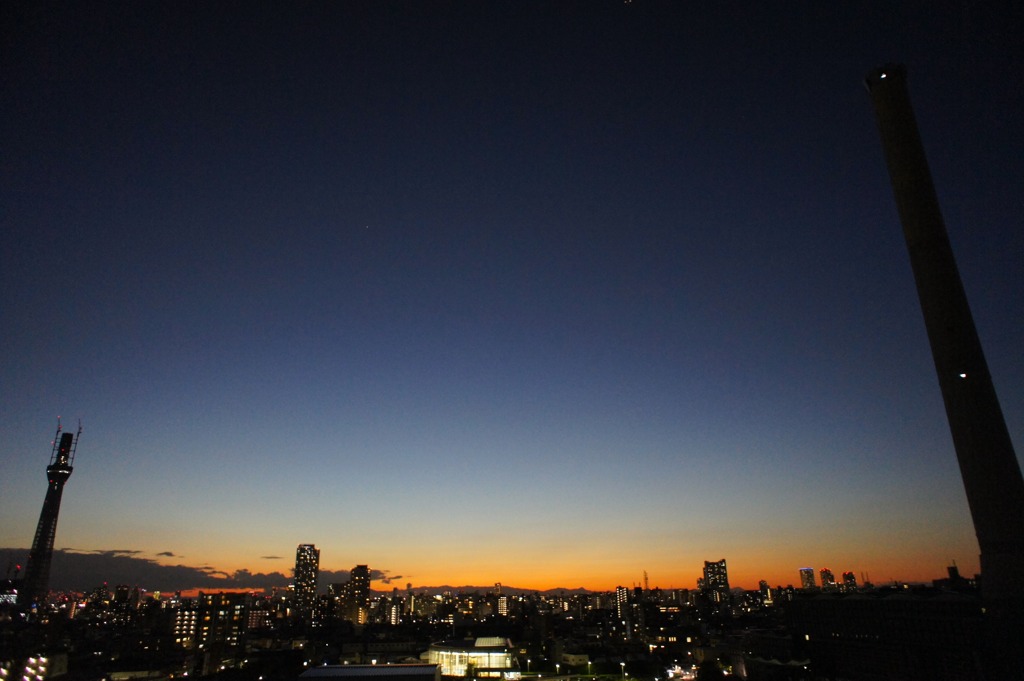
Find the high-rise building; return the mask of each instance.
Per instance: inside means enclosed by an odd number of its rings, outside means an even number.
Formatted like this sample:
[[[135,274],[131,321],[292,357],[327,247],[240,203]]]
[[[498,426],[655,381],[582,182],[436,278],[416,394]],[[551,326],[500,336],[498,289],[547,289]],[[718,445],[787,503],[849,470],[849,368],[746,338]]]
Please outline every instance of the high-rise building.
[[[855,574],[851,571],[847,571],[842,573],[842,588],[846,591],[855,591],[857,588],[857,583]]]
[[[799,569],[801,588],[804,589],[815,589],[816,587],[815,575],[813,567],[804,567]]]
[[[223,644],[229,646],[238,646],[245,632],[248,621],[248,604],[251,599],[248,594],[232,593],[217,593],[213,594],[200,594],[197,602],[199,611],[195,634],[198,645],[208,648],[213,644]]]
[[[354,623],[365,624],[368,618],[371,575],[371,572],[367,565],[356,565],[350,572],[350,580],[344,586],[342,590],[341,607],[342,617]]]
[[[19,602],[25,609],[30,609],[45,598],[48,592],[51,562],[57,524],[64,485],[72,474],[74,457],[81,430],[80,425],[77,434],[62,433],[59,421],[47,470],[48,487],[31,549],[28,558],[25,577],[19,596]]]
[[[772,605],[774,602],[774,595],[772,590],[766,580],[759,580],[759,590],[762,602],[765,605]]]
[[[622,586],[617,586],[615,590],[616,604],[616,614],[619,620],[624,620],[628,618],[629,608],[629,592],[627,588]]]
[[[185,650],[193,649],[196,645],[196,636],[199,617],[199,610],[195,607],[190,606],[175,608],[174,613],[173,635],[175,644]]]
[[[822,568],[820,571],[822,589],[828,591],[835,590],[837,586],[833,572],[828,568]]]
[[[316,601],[320,551],[312,544],[301,544],[297,547],[294,574],[294,597],[295,607],[300,616],[308,618],[312,615]]]
[[[621,624],[623,638],[628,641],[632,639],[633,621],[632,613],[633,609],[633,605],[630,598],[630,592],[628,588],[623,586],[617,586],[615,590],[615,598],[617,619]]]
[[[718,561],[705,561],[703,570],[704,578],[703,586],[706,594],[716,603],[728,602],[730,597],[730,591],[726,561],[724,558]]]

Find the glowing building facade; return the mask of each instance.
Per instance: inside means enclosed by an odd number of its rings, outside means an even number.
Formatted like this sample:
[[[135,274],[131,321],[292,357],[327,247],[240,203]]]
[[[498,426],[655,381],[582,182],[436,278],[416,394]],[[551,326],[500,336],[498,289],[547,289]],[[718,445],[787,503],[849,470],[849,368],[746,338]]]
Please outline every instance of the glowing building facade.
[[[316,600],[320,551],[313,544],[302,544],[297,547],[294,574],[294,594],[295,606],[299,614],[306,617],[312,615]]]
[[[627,619],[629,614],[629,593],[627,588],[622,586],[617,586],[615,591],[616,607],[616,615],[621,620]]]
[[[703,570],[704,578],[703,586],[705,591],[712,600],[717,603],[728,602],[730,595],[730,589],[727,570],[726,560],[724,558],[718,561],[705,561]]]
[[[340,608],[342,618],[357,624],[364,624],[368,621],[371,572],[367,565],[356,565],[350,572],[350,580],[344,584],[341,590],[341,604]]]
[[[440,642],[432,644],[427,652],[427,663],[439,665],[441,676],[454,677],[469,677],[502,679],[506,681],[519,681],[521,675],[511,642],[506,639],[497,637],[490,637],[465,640]]]

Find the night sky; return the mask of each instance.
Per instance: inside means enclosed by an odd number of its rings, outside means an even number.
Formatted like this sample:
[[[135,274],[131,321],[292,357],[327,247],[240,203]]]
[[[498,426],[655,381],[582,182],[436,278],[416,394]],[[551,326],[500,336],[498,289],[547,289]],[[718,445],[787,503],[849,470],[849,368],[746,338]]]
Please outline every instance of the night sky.
[[[411,583],[611,588],[650,576],[651,586],[693,587],[704,561],[727,558],[733,585],[794,584],[800,566],[867,573],[874,582],[939,578],[951,559],[973,575],[978,553],[864,78],[882,62],[903,62],[954,250],[1013,440],[1024,448],[1024,16],[1020,3],[594,2],[84,3],[2,3],[0,182],[0,547],[29,547],[36,527],[56,417],[85,427],[57,529],[57,548],[133,552],[162,564],[288,573],[297,543],[317,543],[324,569],[343,570],[361,562]]]

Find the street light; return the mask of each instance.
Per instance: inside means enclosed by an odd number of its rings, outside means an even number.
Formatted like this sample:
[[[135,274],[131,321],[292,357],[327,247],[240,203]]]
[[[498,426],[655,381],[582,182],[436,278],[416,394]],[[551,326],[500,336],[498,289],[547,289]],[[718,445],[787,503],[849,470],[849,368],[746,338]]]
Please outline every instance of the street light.
[[[588,658],[587,666],[588,664],[588,675],[592,674],[591,673],[591,667],[592,663]]]
[[[620,662],[620,666],[622,671],[622,678],[625,679],[625,662]]]
[[[556,677],[560,672],[560,664],[558,663],[555,664],[556,668]]]
[[[528,658],[527,663],[528,661],[528,673],[530,673],[530,667],[532,660]]]

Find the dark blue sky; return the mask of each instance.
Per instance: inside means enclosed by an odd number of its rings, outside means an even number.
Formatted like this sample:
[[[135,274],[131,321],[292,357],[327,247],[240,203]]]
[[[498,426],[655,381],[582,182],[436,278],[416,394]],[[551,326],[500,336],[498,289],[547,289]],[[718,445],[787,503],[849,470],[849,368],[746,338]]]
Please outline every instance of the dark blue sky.
[[[1024,82],[1022,9],[1009,3],[714,3],[635,2],[287,3],[263,7],[214,3],[4,4],[2,71],[2,376],[0,454],[5,462],[1,546],[28,546],[45,486],[43,471],[54,416],[84,419],[86,430],[58,534],[58,547],[173,553],[191,564],[269,572],[258,556],[288,555],[296,543],[317,542],[331,570],[362,562],[419,579],[599,587],[631,582],[646,568],[663,585],[690,586],[702,561],[726,556],[743,581],[789,581],[807,563],[906,579],[933,576],[953,557],[970,571],[976,550],[863,76],[880,62],[903,61],[956,254],[1014,441],[1024,433],[1022,170]]]

